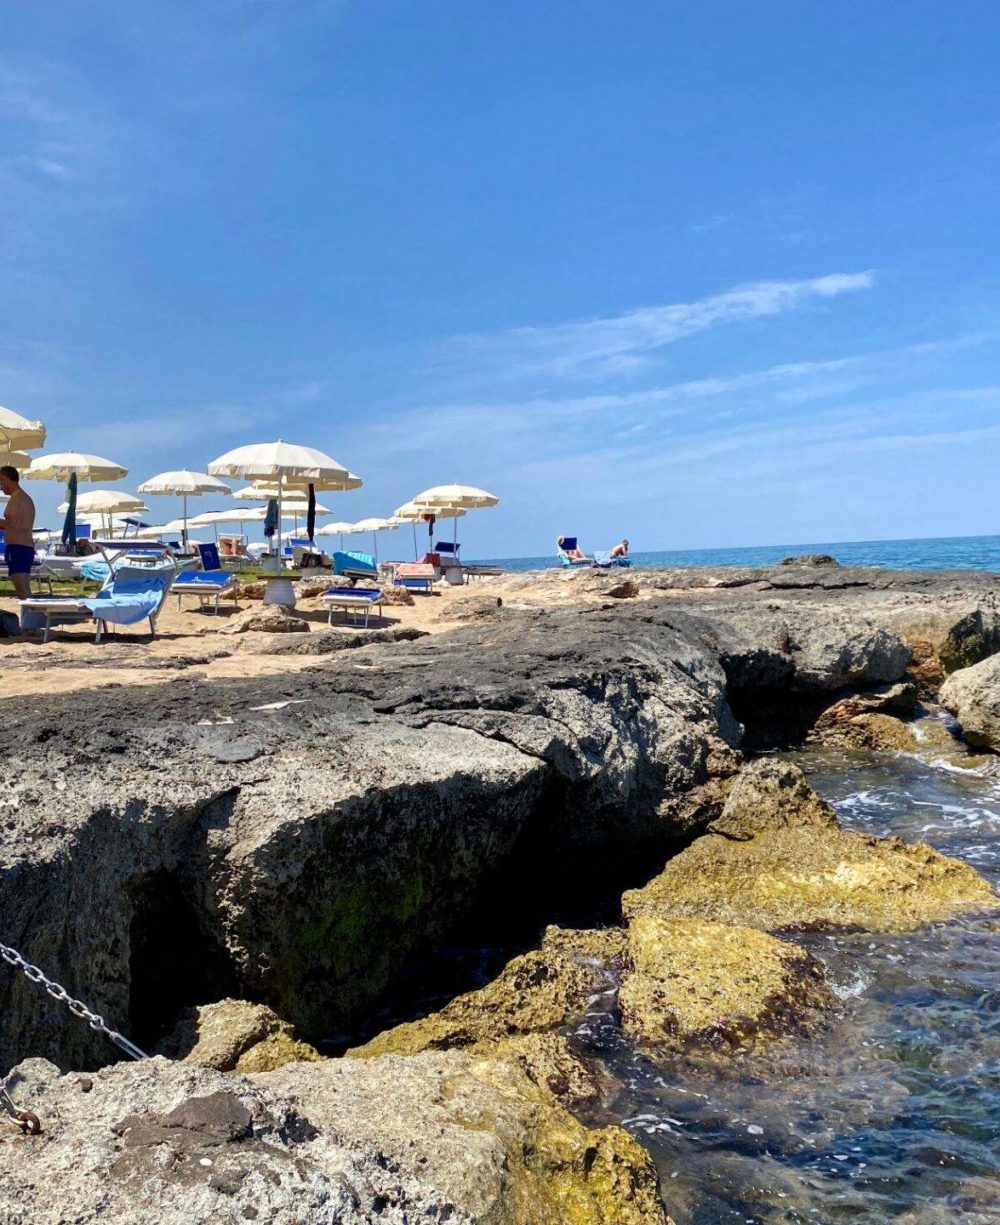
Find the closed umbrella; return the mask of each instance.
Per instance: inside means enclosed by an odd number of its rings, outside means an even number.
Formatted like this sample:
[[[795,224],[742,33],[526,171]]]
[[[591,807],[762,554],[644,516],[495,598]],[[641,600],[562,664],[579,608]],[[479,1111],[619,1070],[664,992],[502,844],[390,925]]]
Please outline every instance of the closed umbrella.
[[[278,527],[280,514],[278,501],[272,498],[267,505],[264,523],[264,536],[269,539],[275,536]]]
[[[307,527],[307,536],[311,544],[315,539],[316,505],[315,486],[311,483],[308,488]]]
[[[71,473],[68,482],[68,496],[66,513],[61,536],[62,545],[66,548],[75,548],[76,538],[76,513],[78,482],[76,473]]]
[[[189,496],[201,496],[205,494],[218,494],[229,495],[232,491],[224,482],[209,474],[187,470],[174,470],[158,474],[139,485],[139,493],[181,496],[183,500],[183,522],[182,538],[186,548],[188,541],[187,523],[188,519],[187,501]]]

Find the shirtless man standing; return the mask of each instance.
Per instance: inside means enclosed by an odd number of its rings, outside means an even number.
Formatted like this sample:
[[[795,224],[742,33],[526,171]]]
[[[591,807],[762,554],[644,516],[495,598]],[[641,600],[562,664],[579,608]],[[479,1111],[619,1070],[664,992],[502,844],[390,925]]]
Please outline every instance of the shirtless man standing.
[[[30,598],[30,573],[35,558],[33,531],[35,516],[35,507],[33,501],[21,488],[18,470],[11,466],[2,466],[0,470],[0,489],[9,499],[5,514],[0,520],[0,528],[5,532],[5,558],[9,573],[18,600]]]

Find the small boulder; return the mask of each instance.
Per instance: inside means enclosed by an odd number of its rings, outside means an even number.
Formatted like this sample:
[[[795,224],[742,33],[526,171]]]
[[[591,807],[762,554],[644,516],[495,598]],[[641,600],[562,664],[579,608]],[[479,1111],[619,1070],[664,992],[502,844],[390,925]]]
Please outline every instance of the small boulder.
[[[1000,751],[1000,654],[991,656],[972,666],[953,672],[942,685],[940,692],[940,703],[958,719],[963,734],[968,743],[976,747]]]
[[[294,633],[309,632],[309,623],[295,615],[282,605],[262,605],[247,610],[231,618],[220,633],[227,634],[237,634],[249,632],[282,633]]]
[[[248,582],[240,581],[237,588],[237,597],[241,599],[258,600],[262,600],[266,591],[266,583],[263,581],[254,581]]]
[[[625,1031],[642,1042],[692,1048],[745,1048],[763,1040],[814,1031],[823,1011],[834,1006],[834,996],[826,985],[821,964],[801,948],[754,929],[700,920],[668,920],[642,915],[631,924],[626,972],[618,998]]]
[[[969,865],[941,854],[924,844],[910,845],[897,838],[878,838],[841,830],[832,809],[809,787],[801,771],[787,763],[764,759],[748,766],[736,780],[722,814],[706,833],[668,863],[663,872],[646,886],[623,895],[623,912],[631,920],[646,914],[665,919],[697,918],[753,927],[766,931],[801,926],[852,926],[874,931],[904,931],[966,913],[996,911],[998,898],[987,881]]]
[[[639,597],[640,591],[639,583],[633,578],[628,578],[621,582],[617,583],[603,592],[606,596],[617,599],[627,599]]]
[[[876,713],[865,713],[817,730],[812,738],[823,744],[839,744],[854,748],[886,752],[916,752],[919,746],[917,738],[905,722],[888,714]]]
[[[171,1036],[160,1046],[160,1053],[218,1071],[260,1072],[273,1070],[289,1062],[318,1060],[322,1057],[312,1046],[298,1040],[292,1027],[264,1005],[233,999],[225,999],[215,1003],[186,1010]]]
[[[789,556],[781,560],[780,566],[802,566],[821,567],[832,566],[836,567],[841,564],[831,555],[814,553]]]

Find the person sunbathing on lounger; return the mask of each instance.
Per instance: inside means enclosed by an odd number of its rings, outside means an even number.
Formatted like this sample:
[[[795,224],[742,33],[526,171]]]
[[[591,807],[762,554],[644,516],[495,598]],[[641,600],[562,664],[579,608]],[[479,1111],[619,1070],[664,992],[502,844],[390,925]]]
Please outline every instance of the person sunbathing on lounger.
[[[611,559],[628,557],[629,545],[628,539],[624,539],[611,549],[609,555]]]

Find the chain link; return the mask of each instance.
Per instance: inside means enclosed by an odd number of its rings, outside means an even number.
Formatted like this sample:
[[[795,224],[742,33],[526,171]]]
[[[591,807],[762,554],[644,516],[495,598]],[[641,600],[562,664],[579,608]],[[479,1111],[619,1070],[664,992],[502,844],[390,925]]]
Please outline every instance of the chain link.
[[[101,1033],[133,1059],[140,1060],[150,1057],[123,1035],[109,1027],[102,1016],[93,1012],[81,1001],[72,997],[61,984],[49,979],[39,967],[29,962],[15,949],[0,943],[0,958],[21,971],[31,983],[40,984],[51,997],[61,1003],[65,1003],[70,1012],[80,1019],[85,1020],[93,1031]]]

